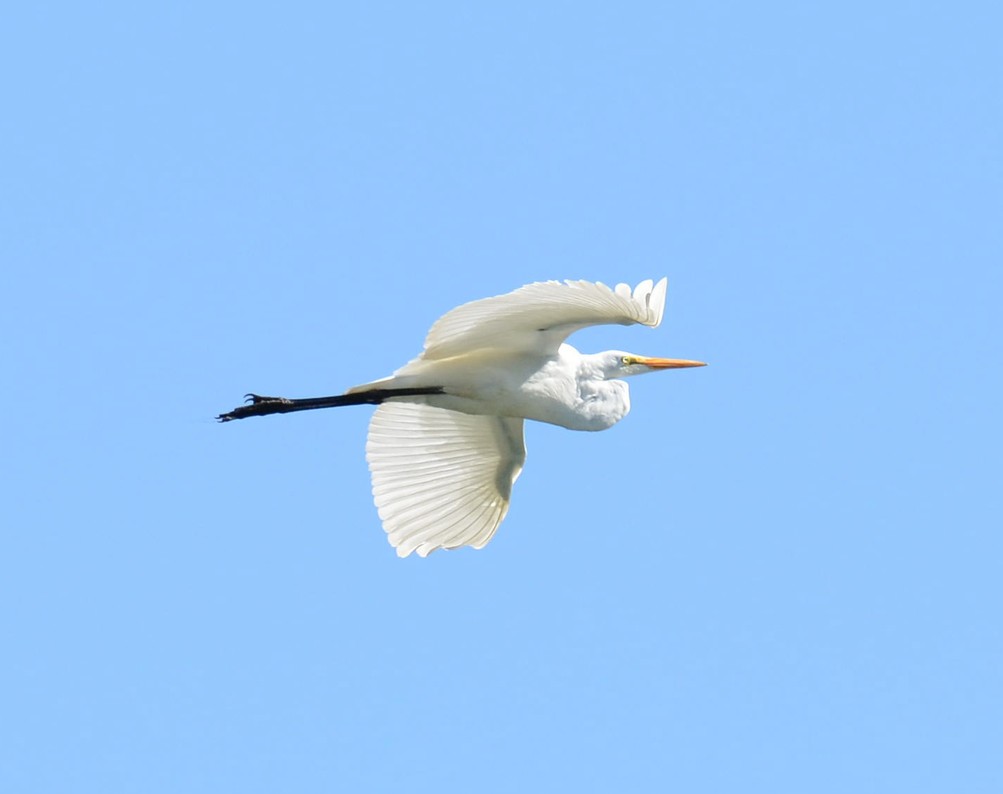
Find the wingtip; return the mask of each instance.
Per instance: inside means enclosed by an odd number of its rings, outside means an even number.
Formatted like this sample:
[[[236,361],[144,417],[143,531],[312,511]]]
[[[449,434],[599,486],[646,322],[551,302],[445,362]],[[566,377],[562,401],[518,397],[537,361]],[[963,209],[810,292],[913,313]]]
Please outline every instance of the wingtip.
[[[648,298],[648,305],[649,309],[652,313],[652,327],[658,327],[662,321],[664,313],[664,308],[667,289],[667,277],[662,277],[654,286]]]
[[[642,281],[634,288],[633,295],[634,300],[639,301],[645,301],[651,293],[654,283],[650,278]]]

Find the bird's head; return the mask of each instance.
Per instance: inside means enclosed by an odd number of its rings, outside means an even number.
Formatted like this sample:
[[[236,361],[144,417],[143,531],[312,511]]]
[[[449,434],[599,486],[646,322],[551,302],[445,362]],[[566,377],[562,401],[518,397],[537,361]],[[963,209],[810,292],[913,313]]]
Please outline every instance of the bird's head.
[[[608,351],[602,355],[602,366],[606,379],[624,377],[662,370],[706,366],[705,362],[691,360],[649,357],[633,354],[622,351]]]

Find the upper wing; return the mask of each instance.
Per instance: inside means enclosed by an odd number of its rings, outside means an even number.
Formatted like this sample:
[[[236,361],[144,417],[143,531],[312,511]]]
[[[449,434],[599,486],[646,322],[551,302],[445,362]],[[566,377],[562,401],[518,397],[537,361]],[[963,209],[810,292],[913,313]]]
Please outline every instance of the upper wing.
[[[388,401],[378,407],[371,420],[366,449],[371,474],[374,499],[388,539],[402,558],[415,551],[422,557],[439,548],[456,548],[467,544],[479,549],[487,544],[507,513],[512,486],[522,469],[526,453],[523,436],[523,420],[493,416],[470,415],[416,403]]]
[[[587,326],[599,324],[642,324],[654,327],[659,326],[663,313],[667,281],[664,277],[656,285],[650,280],[643,281],[633,289],[622,283],[612,289],[603,284],[583,281],[553,281],[533,283],[507,294],[470,302],[448,312],[435,322],[426,338],[423,359],[442,359],[484,348],[500,348],[544,352],[555,351],[571,333]]]

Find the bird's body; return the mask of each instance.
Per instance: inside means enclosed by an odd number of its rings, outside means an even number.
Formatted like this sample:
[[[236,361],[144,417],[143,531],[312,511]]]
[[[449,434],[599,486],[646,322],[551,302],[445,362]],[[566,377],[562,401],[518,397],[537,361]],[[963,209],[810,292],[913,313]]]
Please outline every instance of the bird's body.
[[[402,368],[393,376],[350,389],[348,393],[362,393],[375,389],[441,387],[445,393],[407,398],[412,401],[444,409],[477,415],[494,415],[539,421],[575,430],[592,431],[608,429],[629,412],[629,392],[625,381],[605,379],[603,364],[610,354],[583,355],[570,345],[563,343],[555,354],[542,355],[538,353],[488,349],[446,359],[429,361],[419,358]],[[625,354],[613,351],[617,361]]]
[[[379,405],[370,424],[367,448],[375,501],[389,539],[401,557],[416,551],[421,557],[438,548],[484,547],[507,513],[511,489],[525,461],[523,425],[526,418],[581,431],[607,430],[630,410],[628,385],[619,378],[660,369],[701,366],[703,362],[643,357],[619,351],[583,355],[564,340],[577,329],[603,323],[659,325],[663,314],[666,280],[641,282],[633,291],[623,283],[613,289],[591,282],[540,282],[507,294],[462,305],[440,318],[429,331],[423,353],[389,377],[355,387],[342,396],[296,400],[251,396],[252,402],[218,418],[224,421],[258,415],[363,403]]]

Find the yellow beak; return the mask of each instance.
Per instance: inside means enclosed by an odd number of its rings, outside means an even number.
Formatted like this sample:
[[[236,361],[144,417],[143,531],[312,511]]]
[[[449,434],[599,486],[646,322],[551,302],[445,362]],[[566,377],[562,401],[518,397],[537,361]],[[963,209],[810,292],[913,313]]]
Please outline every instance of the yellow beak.
[[[705,362],[689,360],[651,357],[635,356],[635,363],[641,364],[654,369],[685,368],[706,366]]]

